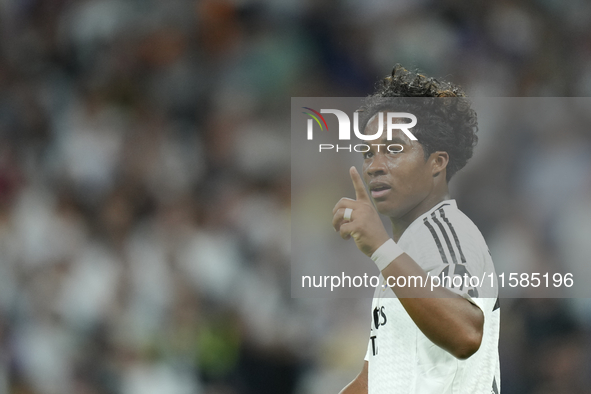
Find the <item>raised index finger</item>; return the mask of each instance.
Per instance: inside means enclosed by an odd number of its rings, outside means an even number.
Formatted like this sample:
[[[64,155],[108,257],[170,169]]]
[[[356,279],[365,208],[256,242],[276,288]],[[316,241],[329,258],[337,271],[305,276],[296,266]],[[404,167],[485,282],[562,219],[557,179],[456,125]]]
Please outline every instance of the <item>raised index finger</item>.
[[[350,169],[350,175],[355,189],[356,195],[356,200],[361,201],[372,202],[367,192],[364,184],[362,179],[357,170],[353,165]]]

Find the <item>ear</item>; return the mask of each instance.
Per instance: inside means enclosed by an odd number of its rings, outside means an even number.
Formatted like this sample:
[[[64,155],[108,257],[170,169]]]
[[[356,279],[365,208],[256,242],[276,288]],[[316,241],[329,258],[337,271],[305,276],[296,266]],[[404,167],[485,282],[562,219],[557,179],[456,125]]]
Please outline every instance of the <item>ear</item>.
[[[447,152],[443,151],[437,151],[431,154],[431,165],[432,177],[436,177],[443,173],[445,177],[445,172],[447,165],[449,161],[449,156]]]

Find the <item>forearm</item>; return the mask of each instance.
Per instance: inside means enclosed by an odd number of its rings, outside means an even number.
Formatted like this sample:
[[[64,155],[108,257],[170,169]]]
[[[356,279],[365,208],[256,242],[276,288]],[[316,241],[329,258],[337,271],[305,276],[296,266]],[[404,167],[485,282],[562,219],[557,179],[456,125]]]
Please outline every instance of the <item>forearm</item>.
[[[475,305],[449,290],[442,287],[436,287],[431,290],[430,286],[425,287],[412,285],[404,287],[394,286],[392,288],[409,315],[421,331],[434,343],[458,358],[463,359],[469,357],[479,348],[482,337],[484,318],[482,311]],[[394,283],[400,283],[399,277],[407,277],[406,283],[416,283],[407,278],[420,276],[423,282],[429,279],[425,271],[408,255],[404,253],[383,269],[382,274],[384,278],[393,277],[397,279]]]

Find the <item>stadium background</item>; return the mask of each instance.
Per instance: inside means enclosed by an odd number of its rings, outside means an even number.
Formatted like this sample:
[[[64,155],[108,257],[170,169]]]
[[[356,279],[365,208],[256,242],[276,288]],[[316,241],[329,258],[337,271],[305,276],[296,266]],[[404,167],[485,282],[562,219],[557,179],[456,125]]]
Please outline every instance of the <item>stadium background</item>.
[[[327,1],[1,0],[0,15],[0,393],[31,394],[162,394],[335,393],[359,371],[367,338],[368,300],[327,300],[291,299],[289,285],[290,198],[289,102],[291,96],[365,96],[396,62],[461,83],[472,96],[591,96],[591,4],[583,0],[506,0],[494,2],[435,1]],[[591,249],[591,155],[589,130],[542,132],[503,125],[492,138],[504,144],[485,143],[454,187],[459,205],[481,228],[497,261],[544,267],[561,260],[588,263]],[[591,393],[590,309],[588,300],[517,299],[503,302],[500,344],[503,394]]]

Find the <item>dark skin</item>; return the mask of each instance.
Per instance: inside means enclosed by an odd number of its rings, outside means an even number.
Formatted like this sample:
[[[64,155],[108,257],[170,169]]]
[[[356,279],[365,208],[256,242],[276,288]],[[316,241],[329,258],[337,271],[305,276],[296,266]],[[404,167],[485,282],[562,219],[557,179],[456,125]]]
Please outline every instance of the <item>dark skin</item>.
[[[408,226],[417,218],[450,196],[446,179],[446,168],[449,158],[447,152],[434,152],[425,160],[423,149],[418,141],[412,141],[401,132],[394,131],[392,141],[383,140],[368,142],[375,144],[400,144],[403,148],[401,153],[390,153],[382,146],[372,146],[371,150],[364,154],[363,177],[370,190],[370,195],[355,167],[351,167],[350,174],[356,193],[356,199],[342,198],[333,208],[333,226],[344,239],[353,238],[359,250],[368,256],[390,238],[380,220],[378,212],[389,217],[392,224],[394,242],[398,241]],[[409,315],[421,331],[434,343],[459,359],[467,359],[479,349],[483,333],[484,317],[480,308],[445,288],[400,287],[391,287]],[[404,252],[381,271],[384,278],[403,276],[422,276],[425,281],[428,274],[408,255]],[[367,393],[367,361],[359,376],[340,393],[344,394]],[[367,126],[367,134],[376,133],[378,120],[376,116]],[[350,222],[343,219],[346,207],[353,209]]]

